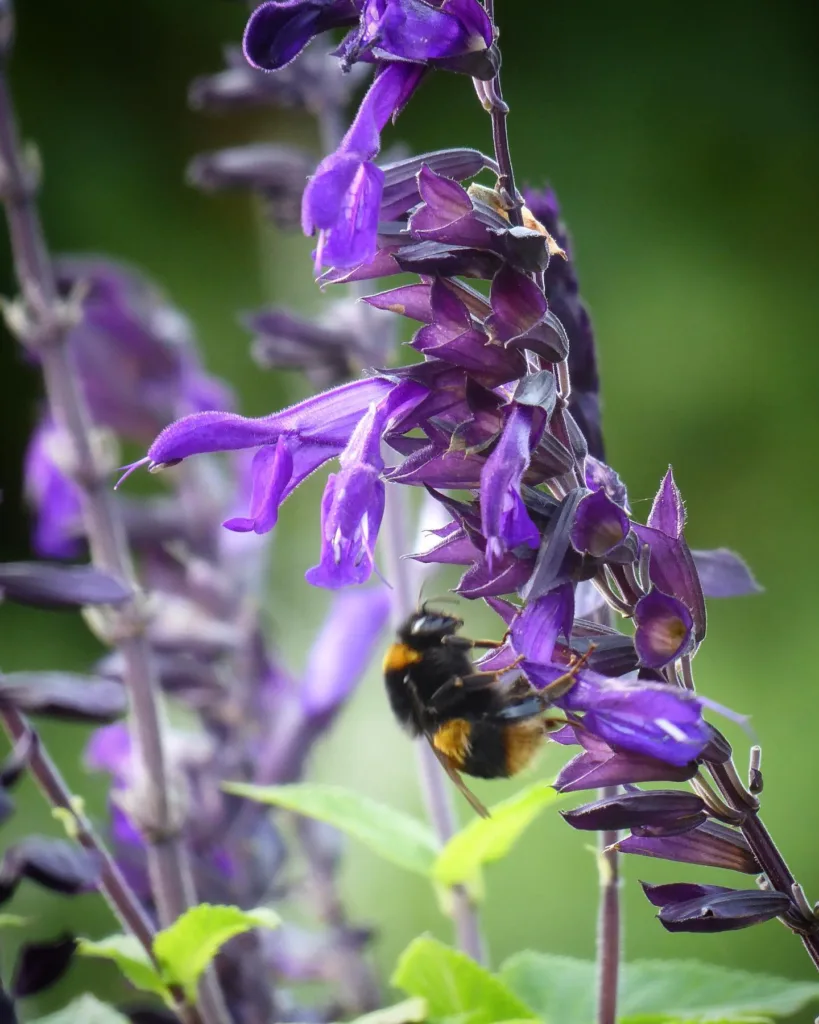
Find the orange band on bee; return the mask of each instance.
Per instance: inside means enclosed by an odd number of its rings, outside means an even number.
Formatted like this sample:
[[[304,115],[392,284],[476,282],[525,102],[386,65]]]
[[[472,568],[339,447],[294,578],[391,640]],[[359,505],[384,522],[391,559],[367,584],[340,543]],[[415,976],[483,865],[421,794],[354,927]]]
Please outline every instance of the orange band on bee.
[[[471,724],[466,719],[451,719],[443,724],[433,735],[432,740],[433,746],[452,761],[455,767],[460,767],[464,764],[469,753],[470,745]]]
[[[383,672],[401,671],[413,664],[420,662],[423,657],[422,653],[412,648],[405,644],[394,643],[387,649],[383,663]]]

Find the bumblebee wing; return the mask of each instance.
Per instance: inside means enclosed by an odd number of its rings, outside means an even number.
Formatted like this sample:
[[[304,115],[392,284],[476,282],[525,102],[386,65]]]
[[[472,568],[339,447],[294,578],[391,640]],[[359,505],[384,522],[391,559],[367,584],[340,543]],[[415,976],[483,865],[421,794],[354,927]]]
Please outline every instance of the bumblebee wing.
[[[508,705],[503,708],[497,713],[497,717],[510,722],[518,721],[522,719],[531,718],[540,714],[544,711],[545,705],[543,698],[536,693],[524,699]]]
[[[490,814],[488,810],[476,796],[471,791],[464,782],[462,777],[452,764],[449,758],[435,747],[432,743],[431,739],[428,737],[431,749],[449,777],[478,815],[484,818],[489,818]]]

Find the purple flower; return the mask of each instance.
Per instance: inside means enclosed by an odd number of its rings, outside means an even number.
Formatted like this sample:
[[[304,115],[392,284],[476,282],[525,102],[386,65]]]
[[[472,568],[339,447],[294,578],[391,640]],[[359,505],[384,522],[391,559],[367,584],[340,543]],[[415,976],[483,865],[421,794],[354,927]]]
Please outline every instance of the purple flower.
[[[376,236],[384,182],[384,173],[372,161],[380,149],[380,134],[388,121],[399,113],[420,81],[424,68],[408,64],[395,64],[382,67],[364,98],[354,121],[337,150],[322,161],[305,189],[302,206],[302,225],[305,235],[320,233],[315,259],[317,269],[324,265],[351,267],[370,260],[376,253]]]
[[[73,558],[82,550],[82,517],[81,492],[77,486],[66,474],[59,461],[63,432],[47,416],[35,428],[26,451],[24,466],[24,482],[26,495],[37,516],[32,545],[39,556],[54,558]]]
[[[553,703],[567,712],[571,718],[580,713],[583,727],[613,747],[682,766],[697,758],[709,742],[712,732],[703,719],[700,701],[690,693],[664,685],[610,679],[583,668],[559,690],[549,689],[567,670],[553,660],[558,635],[569,636],[572,628],[573,600],[572,587],[566,585],[551,593],[528,603],[510,627],[510,642],[515,652],[523,657],[521,668],[534,688],[546,691]]]
[[[358,60],[398,61],[432,65],[486,79],[491,78],[497,69],[497,56],[492,48],[493,36],[491,21],[477,0],[446,0],[435,2],[420,0],[270,0],[258,7],[251,16],[244,35],[244,52],[252,66],[270,71],[281,69],[294,59],[315,36],[339,27],[355,26],[337,51],[346,67]]]
[[[669,932],[715,933],[736,930],[786,915],[792,905],[789,895],[775,891],[737,890],[720,886],[680,883],[653,885],[641,883],[650,902],[661,909],[657,917]]]
[[[634,619],[636,627],[634,643],[642,665],[651,668],[660,668],[690,652],[693,647],[693,619],[690,611],[682,602],[659,591],[655,586],[648,593],[637,601],[634,612]]]
[[[481,472],[480,486],[483,533],[486,539],[486,558],[490,573],[497,559],[521,544],[536,550],[540,542],[540,533],[526,510],[520,491],[523,476],[529,466],[534,409],[514,404],[508,416],[498,444],[487,459]]]
[[[385,506],[385,486],[381,476],[384,465],[380,450],[386,410],[373,404],[358,425],[340,458],[340,473],[329,476],[322,502],[322,546],[320,564],[306,572],[305,578],[313,585],[336,589],[347,585],[365,583],[373,571],[374,548]]]

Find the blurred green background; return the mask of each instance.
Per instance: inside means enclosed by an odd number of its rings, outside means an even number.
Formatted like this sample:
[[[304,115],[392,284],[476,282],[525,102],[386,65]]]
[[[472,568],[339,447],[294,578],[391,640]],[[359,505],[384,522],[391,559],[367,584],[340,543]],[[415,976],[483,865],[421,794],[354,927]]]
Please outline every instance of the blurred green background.
[[[748,2],[616,5],[600,0],[569,4],[498,0],[513,154],[521,182],[556,186],[573,234],[583,293],[591,308],[599,341],[609,458],[627,482],[636,512],[643,512],[669,462],[688,503],[692,547],[727,545],[743,553],[766,588],[763,596],[710,606],[709,636],[696,663],[700,689],[740,712],[751,713],[764,750],[766,820],[811,896],[819,897],[816,642],[819,348],[815,323],[819,251],[819,91],[815,16],[809,4]],[[298,379],[263,375],[253,367],[235,313],[274,298],[308,311],[322,301],[311,280],[307,242],[258,229],[254,204],[240,197],[205,198],[184,185],[184,168],[191,155],[259,135],[312,138],[312,128],[293,115],[210,117],[187,111],[185,90],[191,77],[221,67],[221,47],[241,33],[246,8],[229,0],[144,0],[130,6],[101,0],[21,0],[12,78],[24,131],[40,148],[45,172],[42,209],[53,250],[105,252],[135,262],[160,281],[197,324],[210,367],[238,386],[246,413],[263,414],[304,393]],[[592,957],[597,874],[589,840],[552,815],[537,824],[506,862],[489,870],[484,919],[495,963],[522,947]],[[806,979],[813,973],[799,942],[776,923],[721,938],[669,936],[655,922],[635,880],[699,879],[733,885],[738,879],[636,858],[625,863],[628,958],[691,957]],[[408,810],[419,810],[412,748],[398,735],[373,671],[314,763],[315,776],[345,783]],[[449,930],[425,884],[351,846],[342,882],[355,918],[377,927],[375,956],[385,976],[401,947],[425,929],[447,938]],[[311,481],[284,510],[271,585],[271,608],[285,656],[299,668],[326,598],[302,581],[318,550],[318,481]],[[0,345],[0,543],[3,559],[26,556],[28,523],[20,498],[20,460],[39,396],[39,382],[6,335]],[[417,151],[451,145],[490,146],[489,126],[467,79],[442,74],[430,80],[384,141],[404,139]],[[78,619],[4,607],[0,613],[0,665],[6,669],[86,666],[98,651]],[[37,918],[31,931],[44,935],[71,919],[98,935],[113,929],[98,900],[64,901],[24,886],[10,909]],[[105,787],[77,766],[82,729],[44,729],[72,784],[100,816]],[[19,789],[19,814],[1,836],[5,845],[20,831],[55,829],[32,787]],[[63,988],[101,984],[98,966],[77,969]],[[13,292],[6,244],[0,242],[0,292]],[[547,778],[561,762],[555,747],[538,770]],[[490,802],[509,791],[499,784],[476,788]],[[469,608],[472,629],[496,628]],[[734,729],[741,766],[748,739]],[[11,960],[4,936],[4,971]]]

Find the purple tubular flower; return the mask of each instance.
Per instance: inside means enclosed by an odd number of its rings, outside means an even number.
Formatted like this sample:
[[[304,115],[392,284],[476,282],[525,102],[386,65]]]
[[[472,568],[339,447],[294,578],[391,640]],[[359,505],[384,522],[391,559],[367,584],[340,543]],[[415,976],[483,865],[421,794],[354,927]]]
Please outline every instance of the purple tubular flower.
[[[656,790],[646,791],[634,790],[598,800],[561,813],[562,817],[573,827],[582,830],[614,830],[646,827],[652,830],[651,834],[675,835],[690,831],[708,818],[704,802],[696,794],[680,790]]]
[[[481,472],[480,489],[483,533],[486,539],[486,557],[489,570],[493,570],[496,560],[521,544],[537,550],[541,535],[526,510],[520,491],[522,479],[529,465],[534,412],[532,408],[514,404],[507,418],[503,431],[495,449],[486,461]]]
[[[758,593],[763,589],[756,580],[749,568],[740,556],[725,548],[691,552],[705,597],[723,598],[748,595]]]
[[[477,0],[446,0],[430,3],[425,0],[366,0],[359,29],[351,32],[338,51],[346,66],[359,59],[409,61],[460,72],[485,80],[492,78],[497,70],[497,56],[492,47],[494,34],[491,21]]]
[[[530,350],[551,362],[558,362],[565,358],[569,349],[568,338],[561,324],[549,312],[546,300],[542,292],[528,275],[505,264],[494,277],[490,295],[492,314],[486,321],[486,327],[492,336],[507,346]]]
[[[762,869],[741,833],[719,822],[709,820],[689,832],[680,835],[667,837],[653,837],[633,835],[619,841],[615,846],[621,852],[661,859],[710,867],[723,868],[749,874],[757,874]]]
[[[59,465],[57,457],[63,434],[49,418],[44,418],[35,429],[26,451],[24,465],[24,484],[27,497],[36,512],[33,546],[38,555],[49,558],[73,558],[82,551],[82,512],[80,491]]]
[[[410,64],[391,64],[381,69],[364,98],[354,121],[337,150],[322,161],[305,189],[302,204],[302,225],[305,235],[320,234],[315,258],[317,270],[323,265],[350,267],[371,260],[376,252],[376,239],[385,173],[372,162],[380,148],[380,133],[390,119],[394,120],[420,82],[424,72],[423,67]]]
[[[380,476],[385,466],[380,453],[384,414],[374,404],[360,422],[339,460],[341,471],[329,477],[322,501],[322,547],[320,564],[306,572],[305,578],[311,584],[332,589],[365,582],[371,575],[374,564],[374,548],[385,506],[385,485]]]
[[[336,596],[323,626],[316,638],[309,654],[299,694],[302,705],[309,716],[324,719],[333,714],[347,699],[363,675],[388,619],[390,606],[389,592],[383,585],[363,590],[343,593]]]
[[[603,489],[594,491],[582,499],[578,504],[571,532],[571,543],[578,552],[601,558],[609,555],[624,542],[629,533],[630,525],[628,517],[622,508],[608,497]]]
[[[653,886],[642,883],[646,895],[653,904],[661,908],[657,916],[664,928],[671,932],[714,933],[738,930],[782,916],[791,908],[791,901],[788,895],[774,891],[736,890],[720,886],[698,885],[684,883]]]
[[[699,644],[705,636],[706,624],[705,602],[694,559],[683,535],[683,529],[685,516],[682,500],[669,469],[655,498],[646,526],[634,524],[634,530],[639,540],[649,546],[651,554],[649,568],[651,582],[661,591],[682,601],[690,611],[693,621],[693,634],[695,643]]]
[[[623,751],[615,751],[606,743],[581,727],[572,731],[585,750],[570,761],[560,770],[553,786],[560,792],[572,792],[631,783],[655,781],[689,781],[699,769],[696,760],[681,766],[673,766],[659,760]]]
[[[653,586],[650,591],[637,602],[634,613],[634,619],[636,627],[634,643],[642,665],[649,668],[660,668],[689,652],[693,647],[693,620],[689,609],[679,600],[663,593]]]
[[[253,67],[268,71],[278,70],[293,61],[314,37],[326,31],[356,24],[359,14],[356,3],[351,0],[270,0],[258,7],[251,15],[244,33],[243,46],[246,59]]]
[[[381,377],[371,377],[354,382],[315,396],[272,415],[255,419],[225,412],[203,412],[184,417],[163,430],[150,447],[145,461],[152,470],[175,464],[193,455],[222,451],[233,451],[273,444],[283,435],[295,438],[306,445],[334,449],[336,454],[344,448],[357,424],[371,402],[381,400],[395,385]]]

